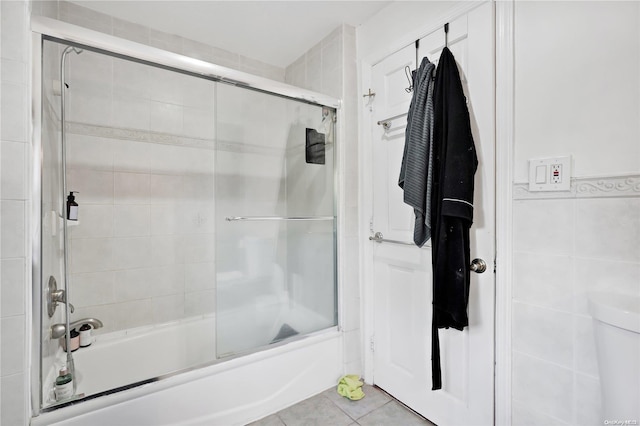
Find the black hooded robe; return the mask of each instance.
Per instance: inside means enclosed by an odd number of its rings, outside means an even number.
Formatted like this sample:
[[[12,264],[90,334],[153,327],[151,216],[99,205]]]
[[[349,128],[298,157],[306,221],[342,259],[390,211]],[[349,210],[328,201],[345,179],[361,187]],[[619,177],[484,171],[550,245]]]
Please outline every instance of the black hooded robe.
[[[473,204],[474,176],[478,163],[471,130],[470,119],[459,73],[455,60],[449,49],[444,47],[437,68],[434,92],[434,165],[431,219],[432,229],[433,305],[432,340],[432,389],[437,390],[442,388],[438,329],[451,327],[460,330],[468,325],[467,305],[469,296],[470,264],[469,231],[473,218]]]

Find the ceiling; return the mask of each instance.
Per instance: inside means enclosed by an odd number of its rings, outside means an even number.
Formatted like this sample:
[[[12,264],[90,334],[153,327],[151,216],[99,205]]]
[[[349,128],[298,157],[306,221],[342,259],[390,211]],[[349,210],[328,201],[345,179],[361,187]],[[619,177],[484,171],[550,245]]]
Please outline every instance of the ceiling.
[[[125,20],[146,26],[164,32],[177,35],[231,51],[279,67],[287,67],[342,23],[358,27],[392,1],[302,1],[192,1],[176,0],[172,1],[136,0],[132,1],[76,0],[73,3]]]

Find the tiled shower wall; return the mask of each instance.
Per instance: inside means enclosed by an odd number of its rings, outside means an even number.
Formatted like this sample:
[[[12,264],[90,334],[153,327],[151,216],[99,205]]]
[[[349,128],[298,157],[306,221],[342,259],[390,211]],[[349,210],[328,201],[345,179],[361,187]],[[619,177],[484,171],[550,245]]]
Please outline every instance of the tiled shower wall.
[[[214,287],[215,280],[214,189],[214,82],[86,51],[79,55],[68,54],[67,165],[68,191],[78,191],[79,221],[69,227],[71,299],[77,308],[71,319],[95,317],[103,321],[104,327],[98,333],[132,328],[213,312],[215,308]]]
[[[0,5],[0,54],[1,58],[0,71],[1,96],[0,113],[1,186],[0,191],[0,255],[1,259],[0,330],[1,347],[0,362],[0,423],[8,425],[21,425],[27,423],[28,386],[27,381],[28,352],[26,345],[29,322],[25,314],[30,292],[28,292],[30,267],[27,246],[30,202],[27,194],[29,190],[28,164],[31,157],[29,128],[28,124],[30,84],[29,77],[30,46],[28,1],[2,1]]]
[[[640,114],[640,5],[636,2],[515,2],[515,143],[513,223],[512,384],[512,420],[514,425],[602,425],[600,387],[592,320],[587,309],[587,291],[600,290],[640,296]],[[572,154],[572,189],[567,192],[528,192],[528,159],[550,157]],[[543,93],[554,94],[551,104]],[[609,76],[615,67],[615,78]]]
[[[344,207],[342,252],[339,253],[339,266],[342,270],[341,323],[344,333],[345,371],[350,374],[362,374],[362,351],[360,299],[358,222],[358,175],[357,102],[357,82],[355,28],[344,24],[335,30],[288,67],[285,73],[285,81],[291,84],[337,97],[343,100],[342,110],[338,117],[342,131],[338,136],[338,160],[344,192],[340,195]]]

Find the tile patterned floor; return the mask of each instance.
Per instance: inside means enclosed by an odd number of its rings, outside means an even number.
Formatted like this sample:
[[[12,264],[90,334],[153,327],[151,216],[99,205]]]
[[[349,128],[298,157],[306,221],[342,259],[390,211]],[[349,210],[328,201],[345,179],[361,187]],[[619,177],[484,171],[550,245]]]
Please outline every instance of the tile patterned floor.
[[[407,408],[380,389],[364,384],[363,389],[366,396],[358,401],[352,401],[339,395],[333,387],[315,396],[251,424],[250,426],[353,426],[357,425],[368,426],[436,426],[430,422]]]

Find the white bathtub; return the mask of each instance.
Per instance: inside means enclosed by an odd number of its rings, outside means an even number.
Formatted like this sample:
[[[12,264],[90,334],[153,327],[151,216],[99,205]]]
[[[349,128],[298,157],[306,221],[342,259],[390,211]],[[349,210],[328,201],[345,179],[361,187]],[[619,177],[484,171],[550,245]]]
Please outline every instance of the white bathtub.
[[[101,396],[42,414],[32,419],[32,425],[88,425],[242,425],[291,405],[334,385],[343,372],[341,333],[333,328],[272,348],[205,367],[199,368],[129,389]],[[210,361],[215,353],[213,318],[202,318],[122,335],[115,334],[97,337],[93,345],[74,352],[77,375],[78,394],[93,395],[128,384],[162,376]],[[119,368],[104,368],[108,365]]]

